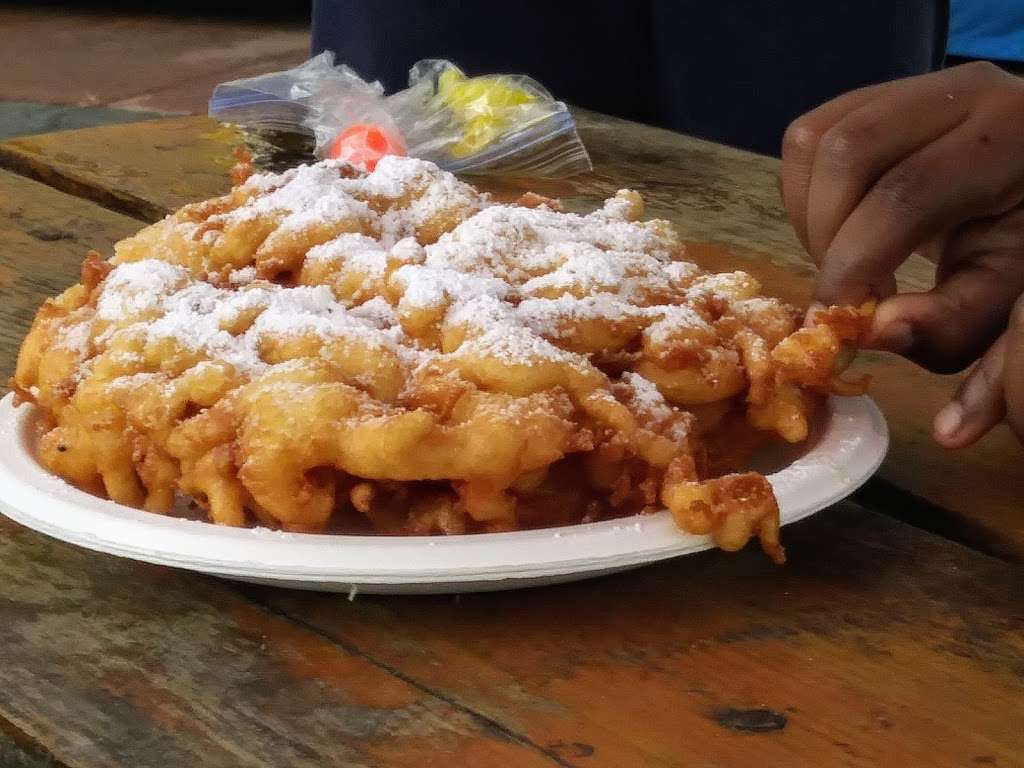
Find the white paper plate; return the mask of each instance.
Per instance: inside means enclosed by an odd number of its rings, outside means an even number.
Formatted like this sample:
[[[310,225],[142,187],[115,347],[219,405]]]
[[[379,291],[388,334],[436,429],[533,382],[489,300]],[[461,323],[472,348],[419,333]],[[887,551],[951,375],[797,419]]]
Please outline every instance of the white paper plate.
[[[267,529],[238,529],[146,513],[86,494],[47,472],[35,460],[31,447],[35,408],[13,406],[13,395],[7,395],[0,406],[0,511],[19,523],[60,540],[105,553],[246,581],[325,591],[388,593],[433,593],[495,590],[561,582],[601,575],[711,548],[710,538],[680,533],[667,512],[574,526],[520,532],[443,537],[385,537],[284,533]],[[766,471],[778,497],[783,525],[802,519],[849,495],[875,472],[884,456],[889,438],[883,417],[869,397],[832,398],[815,436],[797,454],[761,456],[758,468]]]

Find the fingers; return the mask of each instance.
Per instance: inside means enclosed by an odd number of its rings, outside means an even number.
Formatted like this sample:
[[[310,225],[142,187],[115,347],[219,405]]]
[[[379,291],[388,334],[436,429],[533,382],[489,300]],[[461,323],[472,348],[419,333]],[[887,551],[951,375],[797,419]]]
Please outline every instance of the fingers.
[[[813,164],[822,137],[838,122],[850,112],[871,101],[887,84],[858,89],[842,95],[807,113],[793,122],[785,132],[782,145],[782,163],[779,176],[783,203],[791,223],[804,247],[808,247],[806,214]]]
[[[836,180],[843,188],[841,196],[847,213],[853,208],[847,198],[854,194],[849,188],[856,187],[863,191],[889,167],[964,119],[978,91],[1011,76],[986,62],[976,62],[941,71],[862,88],[842,95],[800,117],[789,126],[783,138],[780,180],[784,206],[798,236],[805,247],[819,261],[830,239],[827,234],[820,234],[821,242],[811,242],[810,219],[830,210],[826,204],[810,206],[819,190],[829,188],[828,177],[838,172]],[[813,225],[816,230],[835,233],[841,220],[833,221]],[[812,190],[812,178],[820,181]]]
[[[911,88],[905,83],[898,84],[842,118],[823,135],[815,156],[807,196],[806,221],[807,247],[815,261],[820,262],[840,227],[872,186],[886,171],[925,146],[938,139],[966,120],[970,111],[967,100],[948,100],[945,83],[937,82],[926,88]],[[894,115],[915,115],[915,119],[893,120]]]
[[[872,296],[889,281],[896,268],[917,245],[969,219],[1008,210],[1024,200],[1024,136],[989,115],[974,117],[885,172],[843,223],[824,256],[815,297],[826,304],[857,304]]]
[[[1004,390],[1007,421],[1019,439],[1024,443],[1024,296],[1017,302],[1011,315],[1004,343]]]
[[[1019,254],[1024,243],[1024,206],[1000,216],[980,218],[970,222],[961,227],[950,237],[938,244],[939,258],[935,259],[928,255],[919,247],[917,252],[937,262],[936,280],[941,283],[966,263],[977,260],[979,255],[1004,253]]]
[[[962,263],[930,292],[896,295],[879,303],[865,345],[903,355],[934,371],[946,373],[961,370],[979,357],[1006,327],[1007,320],[1017,298],[1024,290],[1024,271],[1019,264],[1020,254],[1009,252],[979,255],[972,261]]]
[[[936,416],[933,422],[933,437],[941,445],[948,448],[963,448],[975,442],[992,428],[1001,422],[1006,413],[1004,384],[1005,380],[1005,359],[1008,339],[1005,333],[992,346],[968,375],[950,402]]]

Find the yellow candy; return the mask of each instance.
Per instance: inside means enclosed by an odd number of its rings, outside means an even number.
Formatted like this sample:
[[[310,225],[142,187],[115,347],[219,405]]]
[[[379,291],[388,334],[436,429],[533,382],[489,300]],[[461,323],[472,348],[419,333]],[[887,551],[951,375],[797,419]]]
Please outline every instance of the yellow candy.
[[[512,84],[508,77],[491,75],[469,78],[455,68],[448,68],[438,77],[438,95],[451,111],[456,119],[464,124],[463,138],[452,147],[452,156],[465,157],[479,152],[506,131],[513,116],[510,112],[516,108],[536,101],[536,96],[523,88]]]

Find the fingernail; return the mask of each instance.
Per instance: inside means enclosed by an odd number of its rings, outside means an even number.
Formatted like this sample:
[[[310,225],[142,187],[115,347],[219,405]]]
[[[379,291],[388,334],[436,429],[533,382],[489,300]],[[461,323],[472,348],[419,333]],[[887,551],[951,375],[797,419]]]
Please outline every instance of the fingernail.
[[[964,410],[962,405],[957,400],[949,403],[939,411],[934,420],[934,429],[937,434],[946,438],[953,438],[963,423]]]
[[[914,344],[914,332],[909,323],[898,321],[887,325],[877,332],[871,342],[871,346],[894,353],[902,353],[911,349]]]

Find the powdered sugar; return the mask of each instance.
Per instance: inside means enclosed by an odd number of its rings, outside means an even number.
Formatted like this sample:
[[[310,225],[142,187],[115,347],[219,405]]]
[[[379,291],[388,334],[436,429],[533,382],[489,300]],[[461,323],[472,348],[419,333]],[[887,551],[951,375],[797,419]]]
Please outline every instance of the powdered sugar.
[[[364,320],[380,330],[386,330],[398,325],[398,317],[393,307],[382,297],[377,296],[349,310],[351,316]]]
[[[137,316],[157,309],[164,297],[172,288],[183,284],[190,278],[187,270],[160,260],[150,259],[120,265],[109,274],[103,284],[103,291],[97,304],[97,317],[103,320],[113,320],[131,316]]]
[[[753,277],[746,273],[738,271],[724,273],[704,274],[694,280],[689,289],[690,297],[697,297],[701,294],[709,294],[717,298],[727,300],[736,300],[752,298],[760,291],[760,285]]]
[[[403,197],[412,186],[426,186],[437,172],[437,166],[432,163],[414,158],[386,155],[378,162],[373,172],[361,180],[360,188],[364,194],[382,199],[395,200]],[[452,180],[458,183],[452,175]]]
[[[382,268],[385,261],[386,253],[377,240],[368,236],[358,233],[345,233],[326,243],[313,247],[307,253],[305,259],[307,263],[322,263],[329,262],[346,263],[356,259],[367,261],[380,262]]]
[[[88,343],[94,324],[90,321],[83,321],[78,323],[63,326],[57,336],[55,347],[72,351],[79,360],[87,357]]]
[[[612,218],[623,220],[630,220],[633,216],[636,206],[636,202],[630,198],[628,191],[620,191],[617,195],[605,201],[604,205],[599,210],[599,214]]]
[[[111,380],[107,386],[114,389],[121,389],[130,391],[142,386],[161,380],[167,380],[164,375],[154,372],[143,372],[117,377]]]
[[[631,398],[638,410],[656,417],[664,417],[670,414],[671,410],[655,384],[641,375],[631,371],[626,371],[621,376],[621,380],[628,385]]]
[[[394,262],[400,264],[420,264],[424,262],[426,257],[424,249],[414,237],[410,236],[399,240],[390,248],[389,259]]]
[[[351,313],[337,300],[327,286],[301,286],[289,288],[269,283],[258,283],[242,290],[224,290],[205,282],[191,281],[176,290],[174,281],[164,279],[165,294],[161,295],[153,291],[128,293],[137,300],[117,316],[118,303],[112,299],[107,304],[107,320],[115,323],[115,329],[100,340],[109,344],[120,334],[144,334],[147,343],[169,340],[182,348],[201,353],[207,358],[229,362],[241,375],[252,376],[263,372],[268,366],[261,356],[261,349],[268,338],[285,339],[300,336],[312,336],[324,342],[341,337],[372,347],[395,346],[395,334],[381,329],[378,323],[384,314],[378,304],[376,312]],[[146,268],[153,268],[153,274],[169,276],[157,266],[163,262],[142,262],[116,267],[106,279],[118,289],[137,285]],[[160,316],[147,323],[131,322],[138,313],[135,306],[140,303]],[[235,333],[230,329],[248,314],[252,314],[249,324]]]
[[[537,333],[550,339],[572,337],[579,333],[578,324],[595,321],[608,325],[640,320],[648,316],[651,310],[630,304],[608,294],[601,294],[579,298],[567,294],[555,299],[530,299],[522,301],[516,308],[516,313],[525,325]]]
[[[621,376],[619,386],[621,391],[625,392],[627,401],[633,411],[640,415],[644,423],[670,439],[679,442],[686,440],[695,421],[691,413],[679,411],[671,407],[654,383],[637,373],[626,370]]]
[[[244,188],[260,192],[234,211],[212,217],[214,221],[251,219],[272,214],[312,213],[316,211],[323,215],[331,215],[336,207],[341,212],[352,212],[357,202],[353,196],[345,193],[342,184],[344,180],[340,172],[344,165],[335,161],[326,161],[315,164],[298,166],[275,179],[269,176],[256,176],[249,179]]]
[[[576,292],[588,293],[618,291],[621,284],[627,273],[628,254],[604,251],[588,243],[572,243],[549,246],[544,252],[549,263],[557,258],[562,261],[554,270],[530,279],[523,286],[523,293],[533,294],[552,289],[559,291],[572,289]]]
[[[102,285],[96,317],[110,327],[97,340],[103,350],[119,338],[141,334],[145,344],[171,342],[206,359],[228,361],[243,377],[261,376],[291,348],[308,355],[338,339],[392,353],[410,370],[430,360],[484,358],[505,364],[530,366],[549,361],[593,371],[585,339],[612,340],[612,350],[638,349],[641,333],[645,344],[673,348],[689,345],[706,355],[736,355],[720,341],[712,323],[731,305],[738,315],[762,315],[779,305],[754,297],[759,286],[746,274],[705,275],[695,264],[677,260],[682,248],[675,231],[663,221],[637,222],[643,200],[626,190],[589,215],[560,212],[551,207],[500,206],[430,163],[409,158],[385,157],[369,175],[332,160],[284,172],[254,176],[234,195],[243,203],[232,210],[229,197],[203,225],[216,233],[235,223],[258,221],[272,225],[265,244],[301,242],[304,231],[341,223],[346,232],[306,250],[296,288],[257,279],[256,269],[233,253],[224,288],[160,259],[119,264]],[[659,411],[667,407],[652,383],[632,374],[622,379],[638,408]],[[58,343],[84,348],[93,331],[87,324],[65,332]],[[178,223],[185,232],[199,225],[185,217]],[[214,265],[211,274],[224,274],[224,267]]]
[[[518,324],[519,320],[512,305],[492,295],[482,294],[475,297],[456,303],[448,310],[445,322],[448,327],[461,326],[481,332],[491,328],[503,326],[509,324]]]
[[[606,216],[593,214],[586,216],[557,212],[550,209],[497,205],[485,209],[464,221],[427,249],[426,265],[448,268],[463,272],[484,272],[520,285],[566,256],[556,246],[570,244],[568,255],[582,254],[578,268],[581,272],[598,269],[595,265],[585,266],[587,246],[604,251],[631,251],[667,263],[678,244],[673,233],[660,231],[648,223],[640,224],[610,219]]]
[[[681,329],[696,332],[709,337],[714,332],[712,326],[693,308],[682,304],[672,306],[662,306],[654,309],[661,316],[646,329],[645,334],[651,343],[657,346],[668,344]]]
[[[684,288],[699,272],[699,268],[687,262],[673,262],[641,252],[606,250],[587,243],[565,243],[546,248],[541,258],[550,263],[560,258],[560,263],[549,272],[530,279],[521,287],[524,294],[553,297],[563,292],[570,292],[577,296],[598,293],[612,293],[626,301],[644,303],[652,296],[662,297],[681,296]]]
[[[232,211],[210,217],[212,222],[226,225],[271,216],[279,217],[278,233],[299,232],[326,222],[350,222],[382,233],[382,243],[386,247],[415,232],[426,222],[443,211],[455,209],[464,210],[467,215],[487,204],[487,197],[430,163],[415,159],[388,156],[382,159],[371,174],[357,174],[345,163],[330,160],[310,165],[303,165],[277,176],[265,174],[251,177],[242,189],[250,195],[245,203]],[[383,218],[376,210],[381,208],[387,209]]]
[[[588,367],[584,358],[564,350],[547,341],[521,325],[509,322],[489,328],[482,334],[464,342],[452,356],[459,358],[488,358],[497,360],[507,365],[532,366],[542,362],[557,362],[580,368]]]
[[[401,305],[410,308],[421,308],[441,306],[447,302],[464,302],[482,295],[487,295],[502,299],[512,290],[507,283],[497,278],[464,273],[451,269],[434,267],[423,265],[407,265],[399,268],[392,276],[392,283],[402,289]]]
[[[231,271],[227,279],[231,285],[240,286],[246,285],[252,282],[256,279],[256,271],[254,266],[249,266]]]

